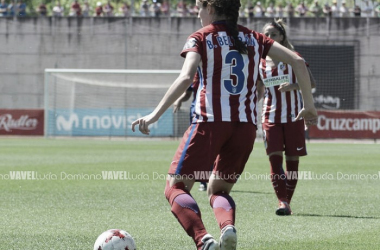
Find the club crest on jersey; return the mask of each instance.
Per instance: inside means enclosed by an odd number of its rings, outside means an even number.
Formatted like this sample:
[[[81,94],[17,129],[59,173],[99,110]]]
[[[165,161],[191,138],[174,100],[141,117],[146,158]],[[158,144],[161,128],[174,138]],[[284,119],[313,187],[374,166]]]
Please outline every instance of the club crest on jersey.
[[[189,38],[184,46],[183,50],[189,49],[195,47],[196,45],[196,39],[194,38],[190,38],[190,40]]]
[[[282,63],[280,65],[280,70],[284,71],[286,69],[286,65]]]

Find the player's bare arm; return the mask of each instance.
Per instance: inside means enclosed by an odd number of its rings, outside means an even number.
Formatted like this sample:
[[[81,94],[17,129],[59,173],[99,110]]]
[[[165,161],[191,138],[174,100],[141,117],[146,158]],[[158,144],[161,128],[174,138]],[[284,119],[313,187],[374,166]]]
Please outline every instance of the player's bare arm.
[[[281,84],[278,89],[281,92],[293,91],[294,90],[299,90],[299,88],[298,83],[295,83],[291,84],[288,82]]]
[[[163,113],[182,95],[191,84],[201,58],[199,54],[194,52],[188,52],[186,56],[185,61],[183,65],[182,70],[178,78],[175,80],[153,112],[148,115],[143,117],[136,120],[132,123],[132,131],[135,132],[135,127],[138,123],[140,132],[144,134],[149,135],[150,130],[149,130],[148,126],[153,123],[156,122]]]
[[[316,88],[316,82],[314,77],[309,67],[307,67],[309,73],[311,84],[311,88],[314,88],[312,89]]]
[[[173,113],[175,113],[181,108],[182,102],[186,102],[191,96],[192,95],[192,91],[191,90],[187,90],[174,102],[173,107]]]
[[[288,83],[284,83],[280,85],[278,89],[280,92],[284,92],[289,91],[298,90],[300,89],[298,83],[294,83],[292,84]],[[309,67],[307,67],[308,73],[309,71],[311,86],[311,88],[315,88],[316,86],[315,78],[314,77]]]

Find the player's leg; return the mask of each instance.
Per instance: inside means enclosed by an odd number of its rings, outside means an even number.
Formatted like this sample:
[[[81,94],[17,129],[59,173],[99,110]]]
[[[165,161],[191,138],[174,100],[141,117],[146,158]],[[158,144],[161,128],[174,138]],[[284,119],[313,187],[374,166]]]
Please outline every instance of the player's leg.
[[[287,198],[286,189],[286,176],[283,167],[283,155],[282,151],[276,151],[270,154],[269,153],[270,170],[270,174],[272,185],[274,189],[276,195],[279,202],[288,202]]]
[[[165,195],[171,207],[172,212],[189,236],[193,239],[198,249],[208,249],[212,250],[218,248],[217,242],[208,234],[204,226],[201,216],[201,212],[196,201],[191,196],[190,191],[195,181],[194,173],[208,171],[213,164],[216,154],[205,149],[202,145],[209,141],[207,134],[208,127],[207,124],[192,124],[186,132],[177,150],[170,167],[169,172],[169,176],[165,190]],[[213,159],[211,155],[215,155]]]
[[[286,185],[286,177],[283,166],[283,157],[284,143],[283,124],[273,124],[263,123],[263,129],[264,143],[269,160],[270,164],[271,182],[278,200],[279,206],[275,213],[278,215],[286,215],[290,214],[290,208],[288,204]]]
[[[273,187],[279,203],[278,207],[276,211],[276,215],[290,215],[291,211],[287,194],[287,180],[286,175],[283,168],[283,157],[281,151],[277,151],[270,154],[269,156],[271,176],[272,185]]]
[[[290,203],[294,193],[297,183],[298,179],[299,157],[307,155],[305,139],[304,121],[300,120],[292,123],[287,123],[284,130],[285,138],[285,150],[286,160],[287,182],[287,198]]]
[[[286,166],[287,184],[286,182],[287,198],[289,205],[290,203],[292,198],[298,181],[298,172],[299,160],[299,156],[286,156]]]
[[[226,226],[230,225],[234,225],[235,221],[235,202],[229,194],[234,184],[233,183],[229,183],[223,180],[219,179],[219,177],[214,174],[210,178],[209,183],[208,194],[211,206],[213,210],[220,229],[222,229]]]
[[[215,175],[210,178],[209,183],[208,192],[209,196],[210,204],[214,212],[216,219],[221,230],[221,233],[219,245],[221,250],[232,250],[236,249],[237,241],[237,233],[235,227],[235,203],[233,199],[229,194],[234,184],[235,183],[230,183],[220,179]]]
[[[166,186],[165,191],[165,195],[171,206],[171,211],[181,225],[189,236],[193,239],[198,249],[202,249],[203,245],[207,242],[202,241],[203,238],[210,238],[209,241],[214,239],[208,235],[202,220],[201,216],[201,212],[196,201],[193,198],[190,193],[190,191],[194,183],[194,179],[189,180],[187,179],[181,179],[177,177],[173,176],[169,176]],[[216,245],[216,241],[212,242]]]
[[[235,226],[235,211],[236,207],[233,199],[230,195],[230,191],[243,171],[247,161],[253,148],[255,137],[256,139],[256,126],[248,123],[233,123],[228,125],[232,131],[228,139],[221,148],[221,149],[215,163],[213,174],[210,178],[209,182],[208,193],[210,201],[210,204],[213,209],[216,219],[221,230],[220,244],[221,250],[229,250],[236,249],[237,241],[237,236]]]

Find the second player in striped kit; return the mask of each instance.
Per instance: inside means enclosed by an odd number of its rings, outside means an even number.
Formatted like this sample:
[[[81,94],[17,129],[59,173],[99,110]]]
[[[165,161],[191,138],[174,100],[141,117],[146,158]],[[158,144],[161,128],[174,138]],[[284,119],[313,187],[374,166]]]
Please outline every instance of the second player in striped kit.
[[[290,215],[292,212],[290,208],[290,204],[297,182],[297,177],[299,161],[299,156],[303,156],[307,154],[306,150],[305,135],[305,126],[314,125],[315,121],[296,120],[297,115],[303,107],[302,95],[301,95],[295,74],[291,65],[275,60],[268,56],[264,59],[261,59],[260,66],[260,75],[261,79],[258,83],[258,94],[260,100],[264,96],[262,112],[262,122],[264,142],[269,159],[271,170],[271,178],[274,189],[280,205],[276,211],[276,215]],[[278,20],[266,24],[263,29],[264,34],[289,49],[294,51],[294,48],[288,39],[284,24],[282,20]],[[307,64],[306,63],[309,72],[311,87],[315,87],[315,81]],[[289,175],[285,174],[283,167],[283,151],[285,151],[286,163],[286,169]]]

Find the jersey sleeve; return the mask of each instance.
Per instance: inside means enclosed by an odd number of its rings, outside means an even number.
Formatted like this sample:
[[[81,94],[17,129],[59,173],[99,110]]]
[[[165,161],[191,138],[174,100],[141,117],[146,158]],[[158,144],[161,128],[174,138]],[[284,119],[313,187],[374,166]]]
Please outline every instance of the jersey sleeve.
[[[258,34],[259,36],[259,42],[260,40],[263,47],[262,58],[265,59],[270,49],[274,42],[275,41],[270,38],[260,33]]]
[[[189,52],[195,52],[199,54],[202,54],[202,40],[203,40],[201,35],[200,34],[196,32],[189,36],[180,54],[182,57],[186,57],[186,54]]]

